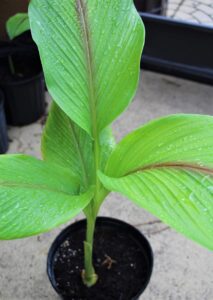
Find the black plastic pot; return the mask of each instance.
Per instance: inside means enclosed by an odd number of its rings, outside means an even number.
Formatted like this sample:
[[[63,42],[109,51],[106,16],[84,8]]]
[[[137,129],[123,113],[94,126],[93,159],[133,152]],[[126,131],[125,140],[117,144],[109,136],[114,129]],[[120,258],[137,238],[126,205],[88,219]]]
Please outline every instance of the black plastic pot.
[[[5,105],[6,119],[8,124],[18,126],[23,125],[27,125],[36,121],[44,114],[45,108],[45,102],[44,97],[45,89],[44,80],[41,63],[37,47],[32,38],[30,31],[28,31],[10,41],[2,42],[0,44],[0,86],[4,93],[5,97]],[[11,62],[8,60],[11,60],[16,74],[12,74],[11,69]]]
[[[45,108],[45,90],[43,77],[43,73],[41,67],[40,62],[37,56],[31,56],[23,53],[12,57],[17,70],[23,70],[23,77],[11,76],[8,64],[8,57],[0,59],[0,87],[4,93],[5,97],[5,107],[6,119],[8,124],[16,126],[27,125],[32,123],[36,121],[44,114]]]
[[[4,41],[0,40],[0,58],[4,58],[9,56],[8,55],[20,54],[20,53],[25,55],[30,53],[37,56],[38,54],[38,50],[35,44],[36,43],[22,43],[18,41],[14,40],[10,41]]]
[[[17,81],[5,82],[1,83],[0,85],[5,95],[5,108],[7,123],[14,126],[18,126],[27,125],[32,123],[36,121],[44,114],[45,106],[44,94],[45,90],[44,88],[43,73],[39,73],[39,74],[30,78]]]
[[[146,30],[146,40],[141,63],[141,67],[152,71],[171,75],[208,84],[213,85],[213,61],[212,57],[213,49],[213,27],[211,26],[204,25],[187,22],[165,17],[153,15],[145,13],[139,13],[144,23]]]
[[[7,129],[5,116],[4,107],[4,98],[3,94],[0,89],[0,154],[4,154],[8,149],[8,140]]]
[[[160,15],[165,15],[167,6],[168,0],[134,0],[135,5],[137,9],[139,12],[143,12]]]
[[[38,49],[36,43],[33,41],[32,36],[30,31],[27,31],[11,40],[0,40],[0,58],[7,58],[10,54],[11,56],[15,55],[19,55],[21,54],[23,56],[27,55],[29,58],[29,56],[34,57],[36,61],[40,64],[41,64]]]
[[[47,271],[50,282],[57,293],[65,300],[77,300],[81,299],[94,300],[96,299],[101,300],[137,300],[148,285],[151,276],[153,265],[153,257],[152,250],[149,243],[142,233],[132,226],[122,221],[115,219],[103,217],[98,217],[97,219],[95,232],[93,260],[96,271],[99,277],[98,281],[94,287],[88,288],[82,283],[81,272],[83,269],[83,241],[85,238],[86,220],[82,220],[71,225],[60,233],[50,248],[47,261]],[[108,269],[104,266],[104,253],[111,257],[112,259],[116,259],[112,268]],[[122,290],[118,290],[120,296],[113,294],[112,290],[120,285]],[[74,291],[76,284],[79,291],[78,295]],[[113,283],[108,287],[105,279]],[[134,276],[139,272],[143,276]],[[134,288],[135,282],[137,282],[137,289]],[[134,261],[129,257],[133,254]],[[122,280],[126,280],[124,286]],[[79,245],[77,240],[80,240],[80,247]],[[67,282],[67,277],[71,281]],[[116,256],[112,255],[117,252]],[[78,265],[78,261],[82,260]],[[125,244],[128,240],[128,245]]]

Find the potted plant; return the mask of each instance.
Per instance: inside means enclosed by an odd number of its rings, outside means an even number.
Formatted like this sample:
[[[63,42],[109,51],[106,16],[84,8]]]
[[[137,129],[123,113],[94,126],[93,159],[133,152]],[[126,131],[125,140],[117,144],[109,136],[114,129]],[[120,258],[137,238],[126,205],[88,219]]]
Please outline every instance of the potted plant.
[[[128,105],[132,99],[138,83],[140,59],[145,37],[144,26],[131,1],[127,0],[93,1],[77,0],[52,1],[32,0],[29,9],[29,13],[32,35],[38,46],[43,66],[48,89],[54,99],[42,139],[42,147],[43,161],[24,155],[3,155],[0,160],[0,239],[21,238],[41,233],[68,221],[80,212],[84,212],[86,219],[69,227],[58,237],[51,247],[48,258],[48,272],[52,285],[64,299],[137,299],[148,283],[151,274],[152,262],[152,254],[148,243],[144,237],[123,222],[97,218],[99,210],[105,198],[112,190],[127,196],[134,202],[152,213],[169,225],[189,238],[208,248],[213,250],[213,158],[212,154],[213,140],[213,117],[201,115],[171,115],[153,121],[127,135],[122,141],[116,144],[109,126]]]
[[[5,153],[8,149],[8,140],[7,129],[5,116],[4,107],[4,97],[2,92],[0,89],[0,154],[1,154]]]
[[[45,107],[44,94],[45,92],[43,78],[43,74],[38,53],[33,50],[29,51],[28,45],[33,43],[29,29],[29,21],[27,13],[20,13],[10,18],[7,22],[7,31],[10,39],[16,41],[10,45],[12,51],[7,53],[7,55],[1,58],[0,73],[0,86],[4,93],[5,97],[5,107],[7,122],[12,125],[26,125],[34,122],[40,118],[44,113]],[[24,49],[26,46],[26,51],[15,53],[13,48],[17,43],[17,38],[19,44],[21,44]]]

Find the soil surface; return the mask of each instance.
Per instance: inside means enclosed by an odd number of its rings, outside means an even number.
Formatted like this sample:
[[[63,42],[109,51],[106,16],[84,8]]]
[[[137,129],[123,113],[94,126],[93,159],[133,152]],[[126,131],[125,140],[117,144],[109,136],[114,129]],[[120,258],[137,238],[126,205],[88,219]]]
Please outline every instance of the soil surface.
[[[149,260],[140,245],[130,236],[128,232],[121,231],[116,228],[114,229],[107,227],[103,229],[103,225],[100,229],[96,227],[94,247],[94,266],[99,278],[97,284],[91,288],[87,288],[82,282],[81,275],[83,268],[83,241],[85,238],[85,229],[74,232],[60,246],[54,256],[54,264],[53,268],[57,286],[61,294],[64,295],[64,299],[75,300],[130,300],[134,298],[147,282],[147,275],[149,278]]]

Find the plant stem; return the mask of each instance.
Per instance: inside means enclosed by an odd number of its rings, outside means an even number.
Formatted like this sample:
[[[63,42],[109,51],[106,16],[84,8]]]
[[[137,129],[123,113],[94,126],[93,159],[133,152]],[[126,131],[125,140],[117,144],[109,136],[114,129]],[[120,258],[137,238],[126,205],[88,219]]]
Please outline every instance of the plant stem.
[[[12,75],[15,75],[15,69],[14,64],[12,58],[11,54],[10,56],[9,54],[8,59],[10,71]]]
[[[84,243],[84,263],[85,269],[82,275],[84,284],[90,287],[94,285],[98,281],[98,277],[93,266],[93,246],[94,234],[96,219],[98,211],[96,207],[99,200],[100,185],[100,181],[98,177],[97,173],[99,169],[100,158],[100,154],[99,135],[97,129],[97,125],[96,112],[95,103],[96,102],[92,101],[91,111],[92,113],[93,135],[94,140],[93,143],[94,162],[95,166],[94,180],[95,186],[95,194],[93,199],[85,211],[87,217],[86,240]],[[92,87],[92,77],[91,66],[89,63],[90,77],[90,86]],[[90,89],[91,99],[95,100],[93,88]]]
[[[90,287],[92,286],[97,282],[98,278],[98,277],[95,272],[95,270],[93,266],[93,248],[94,232],[95,228],[96,216],[94,216],[91,214],[90,213],[87,217],[86,239],[86,241],[84,243],[84,263],[85,269],[82,274],[84,284],[88,286],[86,287]]]

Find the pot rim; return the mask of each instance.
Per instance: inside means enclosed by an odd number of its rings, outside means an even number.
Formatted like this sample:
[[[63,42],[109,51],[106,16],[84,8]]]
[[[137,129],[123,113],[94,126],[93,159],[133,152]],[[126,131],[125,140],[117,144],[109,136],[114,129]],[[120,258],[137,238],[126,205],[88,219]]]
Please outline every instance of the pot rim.
[[[154,258],[153,252],[151,246],[149,242],[142,232],[132,225],[123,221],[119,219],[108,217],[97,217],[96,226],[104,226],[104,224],[112,227],[112,225],[125,229],[131,232],[132,236],[140,243],[143,244],[144,250],[147,256],[147,260],[149,261],[149,270],[145,284],[143,286],[135,297],[130,300],[137,300],[144,291],[149,283],[152,274]],[[62,244],[68,234],[72,231],[76,231],[80,228],[86,223],[86,219],[82,219],[73,223],[64,229],[59,234],[55,239],[52,244],[49,250],[47,258],[47,274],[51,284],[55,291],[60,295],[61,295],[56,283],[55,278],[53,274],[52,265],[54,255],[58,247],[58,245]]]

